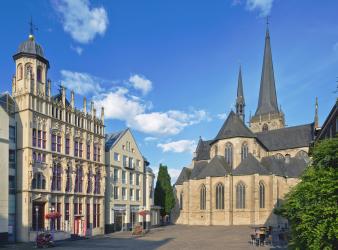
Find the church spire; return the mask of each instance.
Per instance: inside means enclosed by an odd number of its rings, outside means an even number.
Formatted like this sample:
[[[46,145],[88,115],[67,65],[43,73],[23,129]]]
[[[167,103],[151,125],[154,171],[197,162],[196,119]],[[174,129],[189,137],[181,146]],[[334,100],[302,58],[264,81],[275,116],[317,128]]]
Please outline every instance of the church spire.
[[[318,97],[316,97],[315,108],[315,112],[314,123],[314,127],[315,129],[319,128],[319,124],[318,113]]]
[[[279,112],[278,108],[276,91],[274,75],[272,56],[270,41],[270,36],[269,32],[268,21],[267,22],[267,27],[266,29],[265,44],[263,62],[262,72],[260,86],[260,91],[258,105],[255,115],[262,115],[270,113],[277,113]]]
[[[245,109],[244,111],[245,103],[243,89],[242,76],[241,67],[241,65],[239,69],[238,82],[237,90],[236,107],[236,114],[240,116],[244,123],[245,119]]]

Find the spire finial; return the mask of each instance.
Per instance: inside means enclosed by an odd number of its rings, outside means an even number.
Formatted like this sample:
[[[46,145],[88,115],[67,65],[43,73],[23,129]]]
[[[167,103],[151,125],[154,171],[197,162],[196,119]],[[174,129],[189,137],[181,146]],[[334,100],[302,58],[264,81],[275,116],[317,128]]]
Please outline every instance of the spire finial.
[[[32,16],[31,16],[29,24],[30,28],[30,32],[29,37],[30,40],[34,40],[34,30],[38,30],[37,26],[35,25],[34,25],[33,21]]]
[[[319,127],[318,114],[318,97],[316,97],[315,106],[315,112],[314,123],[314,127],[317,128]]]
[[[269,23],[270,25],[269,20],[269,16],[266,16],[266,38],[270,37],[269,36]]]

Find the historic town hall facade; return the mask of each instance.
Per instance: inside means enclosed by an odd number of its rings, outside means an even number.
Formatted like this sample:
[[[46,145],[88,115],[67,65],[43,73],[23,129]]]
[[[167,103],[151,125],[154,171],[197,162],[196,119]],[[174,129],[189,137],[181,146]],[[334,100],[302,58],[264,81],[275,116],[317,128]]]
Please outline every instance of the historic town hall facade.
[[[34,240],[36,236],[36,231],[52,227],[60,233],[55,234],[55,239],[64,238],[61,234],[65,232],[77,235],[94,235],[104,233],[104,191],[105,186],[104,127],[103,108],[101,112],[101,117],[97,118],[93,102],[89,111],[84,97],[82,110],[77,109],[74,105],[74,92],[71,92],[70,102],[66,99],[66,89],[62,86],[58,94],[52,96],[51,89],[51,83],[48,79],[49,62],[45,57],[41,46],[37,44],[32,33],[28,40],[23,42],[14,56],[16,70],[12,85],[12,95],[16,103],[15,118],[17,125],[17,163],[18,167],[17,180],[17,240],[22,241]],[[48,214],[60,214],[51,225]]]
[[[183,169],[175,185],[176,205],[172,214],[174,221],[178,224],[201,225],[279,225],[287,222],[273,214],[273,209],[280,204],[290,188],[299,182],[299,177],[306,167],[308,160],[308,154],[309,146],[313,139],[314,129],[319,122],[291,127],[285,127],[284,112],[278,107],[271,51],[269,29],[266,30],[265,45],[258,106],[254,116],[249,118],[249,127],[245,123],[245,102],[241,69],[239,73],[236,104],[236,112],[231,111],[219,132],[214,139],[205,141],[200,138],[191,166]]]

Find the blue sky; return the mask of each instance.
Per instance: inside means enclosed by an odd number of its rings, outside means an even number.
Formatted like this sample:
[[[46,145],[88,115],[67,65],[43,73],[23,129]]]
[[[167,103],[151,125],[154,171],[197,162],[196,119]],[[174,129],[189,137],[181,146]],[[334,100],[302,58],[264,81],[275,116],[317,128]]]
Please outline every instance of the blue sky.
[[[31,16],[38,29],[35,36],[38,43],[42,45],[51,66],[49,76],[56,94],[58,84],[62,83],[67,87],[76,91],[76,105],[81,108],[83,96],[105,107],[106,121],[106,132],[120,130],[127,126],[131,127],[142,151],[155,170],[160,162],[168,165],[174,180],[182,167],[190,163],[193,150],[199,137],[210,139],[215,136],[234,104],[239,64],[242,68],[247,117],[256,110],[263,55],[266,15],[270,15],[270,31],[278,101],[286,115],[286,121],[289,126],[313,122],[315,96],[319,97],[319,115],[321,124],[335,101],[338,72],[338,1],[248,0],[199,0],[143,1],[139,0],[89,1],[84,0],[22,1],[3,1],[0,13],[1,30],[0,63],[0,91],[11,91],[11,79],[15,69],[12,57],[20,43],[27,39],[29,28],[28,23]]]

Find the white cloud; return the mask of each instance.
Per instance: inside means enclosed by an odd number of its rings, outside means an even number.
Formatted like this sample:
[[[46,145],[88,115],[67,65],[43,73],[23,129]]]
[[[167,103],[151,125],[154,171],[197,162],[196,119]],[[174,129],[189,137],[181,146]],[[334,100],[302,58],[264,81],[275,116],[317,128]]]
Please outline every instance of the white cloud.
[[[189,152],[191,153],[195,151],[196,146],[196,142],[193,140],[177,140],[179,141],[174,141],[167,143],[161,143],[157,144],[157,147],[161,148],[163,152],[171,152],[178,153]]]
[[[145,137],[144,140],[145,142],[149,142],[158,140],[158,138],[154,137]]]
[[[219,113],[221,114],[217,114],[217,118],[221,120],[223,120],[227,118],[227,114],[225,113]]]
[[[83,50],[84,49],[78,46],[71,46],[71,49],[75,51],[78,55],[82,55]]]
[[[260,16],[263,17],[265,17],[269,15],[271,11],[273,3],[274,0],[247,0],[246,3],[246,8],[250,11],[258,10],[260,12]]]
[[[146,106],[141,100],[132,98],[128,94],[128,89],[120,87],[113,91],[108,92],[94,97],[95,104],[99,107],[105,107],[105,118],[110,119],[117,119],[127,121],[131,120],[134,117],[145,112]]]
[[[196,124],[204,120],[208,119],[207,113],[203,110],[198,110],[188,113],[181,111],[175,110],[171,110],[166,112],[155,112],[138,114],[131,119],[127,121],[128,126],[138,130],[145,133],[159,135],[174,135],[179,133],[186,127],[191,125]]]
[[[88,43],[94,39],[97,34],[103,36],[107,28],[109,22],[106,10],[102,7],[90,8],[90,4],[89,0],[53,0],[53,4],[54,8],[61,16],[61,20],[63,25],[63,29],[70,34],[72,38],[76,41],[80,43]]]
[[[81,95],[85,95],[91,93],[98,93],[103,90],[99,83],[98,84],[99,80],[92,76],[86,73],[67,71],[69,70],[61,70],[61,80],[62,84],[68,88]]]
[[[144,95],[148,93],[152,88],[152,82],[148,79],[143,76],[142,76],[135,74],[136,75],[132,75],[129,79],[130,84],[136,89],[141,90],[141,91]]]

